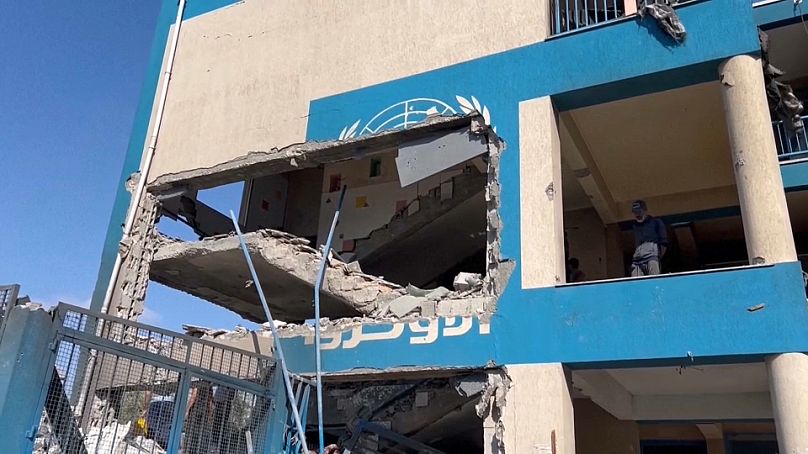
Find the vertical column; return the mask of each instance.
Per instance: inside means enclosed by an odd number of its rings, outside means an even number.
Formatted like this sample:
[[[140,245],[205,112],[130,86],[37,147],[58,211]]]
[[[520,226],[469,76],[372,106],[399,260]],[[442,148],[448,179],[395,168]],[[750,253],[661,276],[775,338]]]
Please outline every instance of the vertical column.
[[[801,353],[786,353],[767,358],[770,392],[780,453],[801,453],[808,452],[808,355]]]
[[[725,61],[719,66],[720,80],[736,182],[741,207],[747,250],[750,263],[778,263],[796,261],[796,253],[771,124],[765,92],[763,76],[759,58],[740,54]]]
[[[521,256],[521,274],[522,288],[550,287],[565,281],[562,190],[560,144],[556,115],[549,96],[519,103],[520,195]]]
[[[501,420],[504,431],[503,436],[504,453],[543,453],[574,454],[575,450],[573,406],[567,370],[559,363],[550,364],[506,366],[506,372],[511,383],[505,398],[505,405],[502,410]]]
[[[725,443],[723,431],[723,426],[720,424],[713,423],[709,424],[697,424],[697,426],[704,436],[707,446],[707,450],[708,454],[725,454]]]

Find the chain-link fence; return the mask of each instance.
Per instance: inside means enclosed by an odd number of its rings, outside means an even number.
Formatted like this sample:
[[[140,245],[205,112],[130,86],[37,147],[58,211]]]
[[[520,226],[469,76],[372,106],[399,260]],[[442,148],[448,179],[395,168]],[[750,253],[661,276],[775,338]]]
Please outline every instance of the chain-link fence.
[[[4,320],[9,309],[16,304],[20,286],[14,283],[13,285],[4,285],[0,286],[0,325],[1,327]]]
[[[98,453],[151,453],[178,452],[188,454],[234,453],[262,452],[267,432],[267,412],[271,402],[269,391],[275,362],[270,358],[192,337],[62,304],[56,310],[58,330],[54,351],[53,372],[40,425],[35,440],[35,453],[93,454]]]

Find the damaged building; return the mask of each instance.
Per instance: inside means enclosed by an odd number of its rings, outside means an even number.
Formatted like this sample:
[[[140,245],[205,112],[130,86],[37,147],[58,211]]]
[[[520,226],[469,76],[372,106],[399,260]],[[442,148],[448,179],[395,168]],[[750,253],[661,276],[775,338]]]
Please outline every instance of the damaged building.
[[[254,152],[208,169],[173,174],[156,180],[148,189],[161,202],[163,214],[193,226],[203,239],[191,243],[154,235],[154,254],[148,265],[152,280],[226,307],[257,323],[266,320],[255,290],[245,283],[251,280],[236,236],[224,232],[230,219],[193,198],[194,192],[248,177],[240,218],[246,232],[244,237],[256,259],[258,275],[272,296],[269,301],[274,317],[284,321],[301,323],[312,316],[312,296],[322,253],[316,246],[324,243],[343,188],[345,193],[323,284],[322,315],[326,318],[403,316],[411,313],[432,315],[457,301],[481,311],[495,291],[494,277],[498,276],[498,192],[497,167],[500,143],[479,116],[433,117],[404,131],[373,134],[354,139],[311,143],[265,152]]]
[[[148,445],[156,452],[194,452],[214,446],[221,452],[461,453],[634,454],[770,454],[808,451],[808,310],[802,265],[808,255],[808,147],[803,106],[808,88],[808,43],[800,24],[805,18],[789,1],[577,2],[509,0],[492,5],[475,2],[333,2],[167,0],[161,13],[151,62],[90,311],[63,305],[47,315],[24,304],[10,311],[15,326],[50,333],[37,344],[17,346],[23,328],[3,328],[0,354],[41,355],[50,359],[25,376],[45,377],[41,383],[12,374],[0,391],[28,385],[41,402],[22,429],[40,428],[2,452],[15,452],[19,446],[83,453],[107,440],[124,452]],[[263,325],[259,330],[188,326],[182,335],[137,322],[149,302],[149,283],[158,283]],[[224,213],[205,202],[204,192],[232,184],[243,185],[240,202]],[[194,418],[194,404],[209,395],[216,418]],[[181,223],[194,240],[172,238],[164,230]],[[648,214],[659,222],[651,240],[643,236]],[[24,407],[20,398],[0,406],[1,416]],[[646,242],[655,246],[649,258],[639,253]]]

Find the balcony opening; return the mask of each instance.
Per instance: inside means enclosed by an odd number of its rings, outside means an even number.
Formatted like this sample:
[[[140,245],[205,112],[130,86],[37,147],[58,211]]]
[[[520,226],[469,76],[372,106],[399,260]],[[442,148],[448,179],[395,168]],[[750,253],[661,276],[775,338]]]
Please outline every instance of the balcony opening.
[[[452,117],[448,126],[435,129],[428,120],[423,133],[415,133],[418,126],[395,133],[381,133],[385,140],[374,146],[365,142],[379,139],[356,139],[356,145],[340,141],[300,145],[308,148],[290,165],[285,154],[283,168],[270,157],[262,157],[251,173],[238,163],[226,163],[200,177],[198,170],[189,177],[175,176],[175,184],[156,182],[164,216],[189,224],[201,241],[180,241],[163,238],[156,249],[150,272],[152,280],[223,306],[255,322],[265,319],[229,218],[200,200],[189,186],[206,186],[247,176],[240,202],[238,218],[275,317],[295,323],[311,318],[314,281],[343,187],[345,195],[333,238],[322,296],[322,315],[329,318],[421,314],[435,314],[436,302],[476,297],[475,304],[463,303],[473,310],[483,310],[483,299],[496,293],[498,256],[498,195],[497,166],[500,143],[494,134],[471,118]]]
[[[808,54],[808,42],[805,38],[805,29],[803,23],[797,23],[765,30],[768,40],[768,56],[770,64],[785,73],[776,80],[790,86],[795,96],[804,106],[808,104],[808,62],[804,56]],[[787,161],[808,158],[808,132],[804,127],[800,130],[795,130],[785,124],[782,119],[772,111],[772,124],[778,155],[781,161]],[[808,113],[804,109],[800,115],[803,124],[808,123]]]
[[[731,446],[733,453],[775,454],[777,450],[775,425],[771,417],[770,392],[765,362],[714,365],[674,365],[666,367],[643,367],[616,369],[577,369],[572,371],[576,444],[576,452],[634,452],[649,454],[672,453],[705,453]]]
[[[608,22],[636,13],[636,3],[632,0],[551,0],[551,18],[552,34],[556,35],[570,32]]]
[[[648,263],[642,259],[633,259],[636,249],[632,203],[638,200],[645,202],[648,214],[664,223],[665,249],[660,261],[661,274],[699,271],[747,264],[745,242],[720,90],[717,82],[710,82],[562,112],[558,115],[561,143],[565,244],[568,267],[567,282],[575,282],[632,277],[632,263]]]

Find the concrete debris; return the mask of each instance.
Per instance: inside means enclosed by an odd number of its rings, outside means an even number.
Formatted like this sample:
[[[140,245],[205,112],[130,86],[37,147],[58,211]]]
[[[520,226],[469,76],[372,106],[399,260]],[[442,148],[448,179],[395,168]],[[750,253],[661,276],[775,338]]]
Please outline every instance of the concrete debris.
[[[22,304],[15,306],[18,307],[24,308],[31,311],[40,310],[44,310],[42,304],[38,303],[27,302],[27,303]]]
[[[455,390],[462,396],[470,397],[479,394],[481,394],[488,384],[488,379],[487,374],[474,374],[474,375],[463,377],[454,381]]]
[[[408,284],[406,288],[407,294],[418,297],[426,297],[426,295],[432,290],[422,289],[411,284]]]
[[[128,437],[132,423],[121,424],[115,421],[102,428],[94,427],[89,430],[85,440],[85,445],[88,453],[102,452],[114,454],[138,454],[145,453],[163,454],[167,452],[158,444],[153,440],[147,439],[142,436]]]
[[[245,272],[244,261],[238,238],[233,236],[207,238],[198,242],[166,243],[158,248],[151,269],[151,276],[153,280],[221,305],[253,321],[262,322],[266,320],[254,288],[244,288]],[[243,237],[251,249],[274,317],[299,323],[310,316],[314,286],[322,254],[293,235],[279,231],[266,229],[248,233]],[[406,293],[402,287],[379,277],[362,273],[360,268],[332,257],[329,261],[323,286],[321,304],[323,316],[331,318],[347,317],[372,313],[385,303],[393,300]]]
[[[463,316],[482,313],[486,311],[489,298],[483,297],[478,297],[474,298],[447,299],[441,300],[436,303],[436,315],[443,317]]]
[[[435,302],[439,302],[438,316],[441,312],[460,315],[480,312],[483,308],[484,281],[480,273],[460,273],[454,281],[455,292],[443,287],[423,289],[410,285],[405,289],[380,277],[363,273],[357,263],[345,263],[332,256],[327,268],[322,297],[322,313],[325,318],[333,319],[362,315],[381,317],[391,314],[396,317],[403,317],[420,310],[421,315],[430,316],[436,312]],[[194,242],[167,242],[158,249],[151,270],[154,280],[224,306],[253,321],[262,322],[265,318],[253,288],[244,289],[242,275],[233,263],[244,263],[237,237],[225,235]],[[288,233],[268,229],[245,234],[245,240],[255,256],[261,259],[257,264],[269,301],[274,316],[295,322],[300,322],[310,317],[313,288],[322,254]],[[230,333],[226,331],[188,325],[187,329],[207,338],[216,338]],[[468,297],[470,302],[457,305],[457,301]]]
[[[273,320],[275,328],[280,328],[287,325],[287,323],[283,321],[277,320]],[[271,333],[271,327],[269,322],[264,322],[261,326],[264,331],[270,331]]]
[[[655,19],[661,29],[678,43],[684,42],[686,35],[686,31],[672,5],[677,3],[677,1],[661,0],[653,3],[649,3],[645,1],[640,2],[638,10],[639,15],[642,19],[646,14]]]
[[[153,193],[163,193],[178,188],[189,190],[210,188],[238,181],[242,181],[259,176],[275,174],[313,167],[346,159],[355,159],[358,150],[388,150],[397,148],[399,144],[410,141],[428,134],[454,130],[468,125],[480,115],[472,114],[465,116],[440,116],[431,118],[405,129],[387,130],[350,139],[299,143],[281,148],[275,148],[268,151],[253,151],[230,161],[207,168],[201,168],[160,176],[147,186],[147,190]]]
[[[406,287],[406,291],[408,295],[416,297],[425,298],[425,300],[438,300],[449,296],[453,293],[448,289],[442,286],[432,289],[422,289],[411,284]]]
[[[788,133],[794,135],[803,131],[805,126],[801,116],[804,109],[802,102],[795,95],[791,86],[775,79],[785,75],[785,73],[771,64],[769,58],[769,39],[767,34],[759,29],[758,31],[761,50],[761,62],[763,67],[764,79],[766,87],[766,92],[769,103],[770,110],[774,112],[783,123]]]
[[[156,196],[144,192],[132,230],[129,236],[120,242],[120,253],[123,259],[109,309],[110,314],[127,319],[136,319],[142,314],[146,292],[149,281],[149,267],[159,242],[156,224],[160,216],[160,205]],[[139,177],[137,172],[127,182],[127,190],[133,191]]]
[[[482,391],[480,399],[475,408],[478,417],[484,420],[484,425],[493,420],[494,437],[491,453],[501,454],[505,452],[504,437],[505,428],[501,416],[506,403],[506,395],[510,385],[510,380],[506,374],[499,372],[492,372],[488,374],[488,380]]]
[[[59,444],[59,438],[54,432],[48,417],[43,414],[43,416],[38,427],[34,443],[33,454],[61,454],[62,450]]]
[[[389,308],[390,312],[397,317],[402,317],[412,312],[419,307],[423,303],[428,300],[424,297],[420,297],[409,295],[404,295],[390,302]]]
[[[201,337],[215,338],[223,334],[229,333],[230,331],[223,329],[215,329],[204,327],[197,326],[193,325],[183,324],[182,327],[186,334],[193,337]]]
[[[434,289],[428,292],[425,296],[428,300],[438,300],[447,297],[452,292],[446,288],[441,286]]]
[[[453,282],[454,289],[457,291],[466,291],[482,287],[482,278],[480,274],[474,273],[460,272],[455,278]]]
[[[505,406],[505,402],[507,391],[509,387],[509,382],[506,376],[499,373],[489,373],[487,382],[483,388],[480,399],[475,408],[478,417],[484,419],[494,408],[499,409]]]
[[[345,271],[348,273],[362,273],[362,271],[359,262],[353,261],[354,262],[346,263],[344,266]]]

